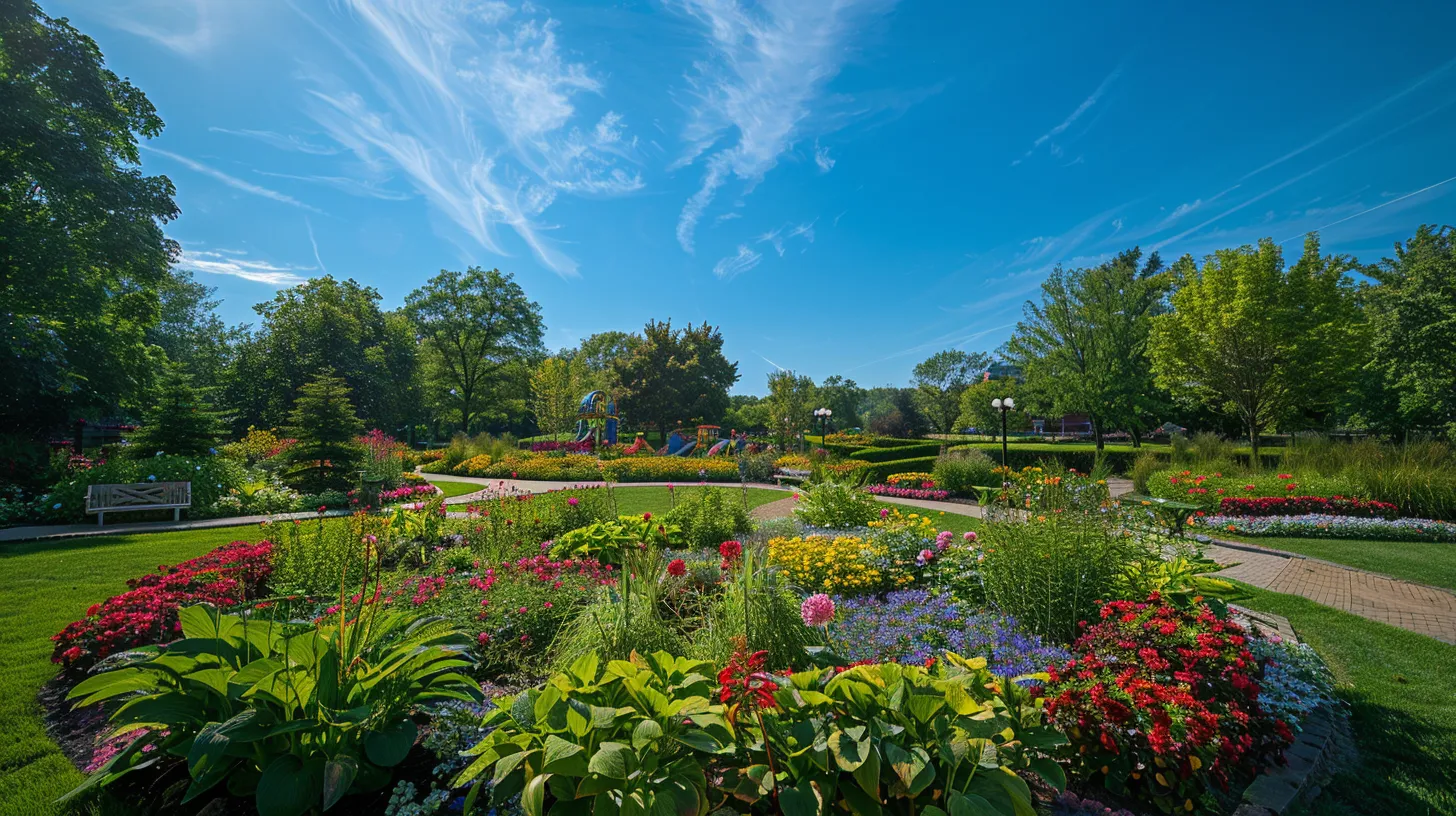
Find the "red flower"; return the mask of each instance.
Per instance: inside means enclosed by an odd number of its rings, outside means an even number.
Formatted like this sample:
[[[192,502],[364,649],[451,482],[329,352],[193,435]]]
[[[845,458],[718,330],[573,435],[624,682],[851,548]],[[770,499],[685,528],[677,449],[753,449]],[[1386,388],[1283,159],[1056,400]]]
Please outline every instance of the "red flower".
[[[743,550],[741,542],[734,540],[729,540],[721,543],[719,549],[720,554],[724,561],[730,563],[735,562],[742,554]]]
[[[668,574],[674,577],[682,577],[687,571],[684,559],[674,559],[669,564],[667,568]]]
[[[646,521],[650,521],[653,515],[649,512],[644,512],[642,517],[644,522]]]

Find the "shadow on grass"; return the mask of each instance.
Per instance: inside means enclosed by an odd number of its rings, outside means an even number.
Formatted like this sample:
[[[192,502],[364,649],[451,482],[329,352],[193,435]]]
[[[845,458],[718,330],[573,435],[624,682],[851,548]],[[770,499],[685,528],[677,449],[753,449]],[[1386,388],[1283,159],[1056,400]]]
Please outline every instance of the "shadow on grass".
[[[1449,730],[1401,710],[1382,705],[1367,695],[1345,686],[1337,692],[1350,706],[1351,724],[1355,737],[1357,755],[1350,758],[1306,811],[1313,816],[1344,816],[1348,814],[1454,814],[1456,810],[1456,770],[1452,757],[1439,750],[1452,739]]]

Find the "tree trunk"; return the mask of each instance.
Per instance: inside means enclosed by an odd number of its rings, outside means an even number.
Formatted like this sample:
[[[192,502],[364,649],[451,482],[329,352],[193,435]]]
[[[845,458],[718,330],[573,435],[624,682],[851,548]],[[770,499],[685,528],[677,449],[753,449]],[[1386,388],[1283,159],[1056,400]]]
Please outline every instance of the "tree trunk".
[[[1261,429],[1251,424],[1249,429],[1251,448],[1251,459],[1250,466],[1252,470],[1256,472],[1262,470],[1262,462],[1260,456],[1259,438]]]
[[[1141,449],[1141,437],[1139,432],[1135,428],[1128,431],[1129,433],[1133,449]]]
[[[1103,451],[1104,447],[1104,443],[1101,424],[1095,416],[1089,414],[1089,420],[1091,424],[1095,443],[1095,449],[1099,452]]]

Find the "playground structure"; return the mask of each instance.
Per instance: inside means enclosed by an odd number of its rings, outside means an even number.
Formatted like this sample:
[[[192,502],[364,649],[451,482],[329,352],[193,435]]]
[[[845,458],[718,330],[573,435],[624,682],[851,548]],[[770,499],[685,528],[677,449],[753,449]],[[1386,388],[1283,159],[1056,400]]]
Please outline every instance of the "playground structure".
[[[728,438],[722,438],[720,425],[697,425],[695,437],[688,437],[684,429],[674,430],[668,435],[665,446],[655,451],[657,455],[672,456],[708,455],[712,456],[742,452],[746,449],[755,450],[757,446],[751,446],[746,433],[740,434],[730,429]],[[575,443],[592,442],[594,448],[617,445],[619,417],[614,399],[603,391],[594,390],[584,396],[579,404]],[[653,450],[639,432],[632,444],[623,449],[623,453],[630,455]]]
[[[595,446],[613,445],[617,443],[618,418],[615,401],[601,390],[594,390],[583,397],[579,406],[576,439],[577,443],[592,440]]]

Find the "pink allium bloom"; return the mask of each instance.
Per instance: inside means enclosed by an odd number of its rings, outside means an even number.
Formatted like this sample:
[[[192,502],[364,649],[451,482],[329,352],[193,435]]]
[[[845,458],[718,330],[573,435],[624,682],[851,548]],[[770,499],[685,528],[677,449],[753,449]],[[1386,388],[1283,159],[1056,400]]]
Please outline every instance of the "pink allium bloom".
[[[968,542],[973,542],[977,540],[977,534],[972,531],[968,531],[963,534],[963,539]]]
[[[815,627],[827,625],[834,619],[836,611],[833,600],[827,594],[819,593],[808,597],[801,603],[801,616],[805,625]]]
[[[576,497],[571,497],[567,499],[568,506],[575,507],[579,505],[579,499]]]

